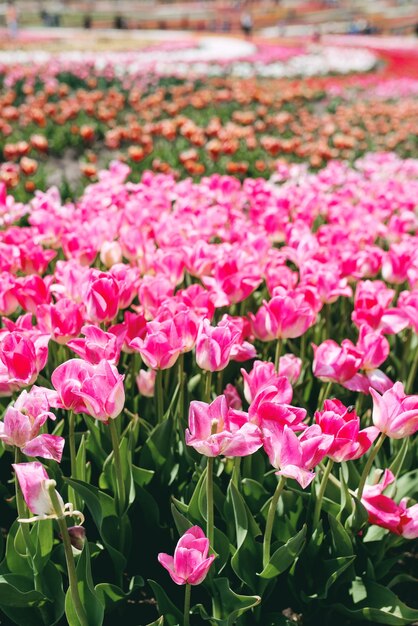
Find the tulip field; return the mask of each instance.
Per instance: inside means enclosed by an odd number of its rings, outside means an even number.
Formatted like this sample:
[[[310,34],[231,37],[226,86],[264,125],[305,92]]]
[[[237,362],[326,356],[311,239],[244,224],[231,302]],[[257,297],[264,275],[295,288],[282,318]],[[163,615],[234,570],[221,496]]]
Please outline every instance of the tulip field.
[[[232,59],[200,57],[198,42],[189,40],[155,43],[137,53],[32,55],[0,53],[0,394],[2,409],[0,424],[0,624],[24,626],[251,626],[418,625],[418,443],[418,51],[410,74],[391,72],[388,58],[369,48],[260,44]]]

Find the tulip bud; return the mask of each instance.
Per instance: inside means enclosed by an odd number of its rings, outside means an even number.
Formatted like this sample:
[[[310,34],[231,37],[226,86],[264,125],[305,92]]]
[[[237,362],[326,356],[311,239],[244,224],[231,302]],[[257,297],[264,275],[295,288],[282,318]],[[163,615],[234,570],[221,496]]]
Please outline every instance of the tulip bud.
[[[71,545],[78,550],[82,551],[86,538],[86,532],[84,526],[76,525],[78,526],[68,527],[68,533],[70,537]]]

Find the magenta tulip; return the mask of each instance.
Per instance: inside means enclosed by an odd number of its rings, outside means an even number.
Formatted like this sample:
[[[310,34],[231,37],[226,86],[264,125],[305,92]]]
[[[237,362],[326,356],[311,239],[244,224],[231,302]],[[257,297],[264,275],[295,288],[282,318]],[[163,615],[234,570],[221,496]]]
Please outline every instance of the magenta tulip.
[[[185,584],[196,585],[200,584],[205,578],[216,556],[213,554],[208,557],[209,547],[209,541],[200,527],[193,526],[183,534],[176,546],[173,557],[163,552],[158,554],[158,560],[163,567],[168,571],[172,579],[176,584],[181,585]]]

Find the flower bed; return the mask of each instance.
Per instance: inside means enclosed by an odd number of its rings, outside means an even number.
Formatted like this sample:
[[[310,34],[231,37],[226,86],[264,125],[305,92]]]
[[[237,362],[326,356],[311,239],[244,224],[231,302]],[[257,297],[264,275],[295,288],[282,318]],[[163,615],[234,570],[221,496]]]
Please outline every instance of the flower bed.
[[[352,166],[334,160],[315,174],[303,164],[279,164],[271,181],[215,175],[196,181],[146,171],[138,183],[128,182],[128,165],[116,161],[74,202],[63,202],[56,189],[37,191],[31,203],[18,203],[0,186],[0,210],[3,223],[0,244],[1,294],[0,369],[4,416],[0,426],[2,478],[1,518],[6,537],[0,584],[0,608],[16,624],[61,624],[99,626],[121,618],[127,624],[291,625],[303,614],[304,625],[358,619],[372,623],[409,624],[418,619],[414,589],[414,551],[410,540],[418,535],[416,441],[418,425],[417,368],[417,320],[418,258],[416,253],[418,161],[385,153],[367,154]]]

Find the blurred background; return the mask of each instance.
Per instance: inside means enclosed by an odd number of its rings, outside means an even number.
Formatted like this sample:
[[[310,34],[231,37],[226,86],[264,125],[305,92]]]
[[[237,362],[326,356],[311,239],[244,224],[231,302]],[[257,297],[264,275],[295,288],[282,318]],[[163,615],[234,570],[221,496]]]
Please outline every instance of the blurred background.
[[[188,30],[212,32],[245,33],[245,20],[253,31],[266,36],[311,36],[330,33],[343,34],[371,34],[378,33],[394,35],[416,34],[418,29],[418,0],[313,0],[194,0],[177,2],[173,0],[162,1],[148,0],[18,0],[0,3],[1,43],[5,44],[8,29],[12,36],[14,19],[19,28],[69,28],[135,30]]]

